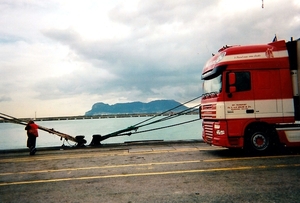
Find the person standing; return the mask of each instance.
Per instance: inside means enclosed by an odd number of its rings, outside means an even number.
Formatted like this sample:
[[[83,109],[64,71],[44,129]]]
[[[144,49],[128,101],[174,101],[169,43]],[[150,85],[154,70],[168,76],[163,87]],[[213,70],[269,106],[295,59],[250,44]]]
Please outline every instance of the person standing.
[[[27,125],[26,124],[25,130],[27,130],[27,135],[28,137],[27,142],[27,146],[30,150],[30,155],[34,155],[36,152],[36,139],[38,136],[38,125],[33,122],[35,121],[30,120]]]

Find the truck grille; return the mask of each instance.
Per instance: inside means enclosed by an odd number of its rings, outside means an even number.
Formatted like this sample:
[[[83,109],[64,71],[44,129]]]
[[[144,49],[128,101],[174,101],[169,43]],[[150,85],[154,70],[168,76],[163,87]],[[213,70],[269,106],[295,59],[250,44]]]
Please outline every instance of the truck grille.
[[[208,118],[216,118],[216,104],[206,104],[204,105],[205,104],[201,105],[201,111],[202,109],[201,114],[203,119]]]
[[[211,122],[203,121],[203,125],[204,135],[206,142],[211,144],[212,143],[213,135],[213,126],[214,122]]]

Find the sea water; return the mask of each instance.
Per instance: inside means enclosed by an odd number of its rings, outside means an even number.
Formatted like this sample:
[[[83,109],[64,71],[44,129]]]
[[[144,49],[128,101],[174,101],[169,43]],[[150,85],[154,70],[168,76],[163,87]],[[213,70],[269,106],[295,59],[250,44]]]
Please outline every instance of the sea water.
[[[36,123],[41,126],[54,129],[60,132],[70,135],[74,137],[78,135],[84,135],[88,145],[92,141],[92,136],[96,134],[105,135],[134,125],[150,118],[151,117],[128,117],[124,118],[112,118],[94,119],[72,120],[42,121],[37,121]],[[182,125],[146,132],[134,134],[130,136],[121,136],[109,138],[100,143],[120,143],[137,141],[158,140],[170,141],[173,140],[185,140],[202,139],[202,125],[201,120],[196,120],[196,121]],[[0,123],[0,149],[17,149],[26,148],[27,135],[23,125],[8,123]],[[65,145],[71,146],[77,143],[61,140],[59,136],[43,131],[39,130],[39,136],[37,139],[37,147],[49,147]],[[172,125],[196,119],[200,116],[196,115],[184,115],[169,120],[139,128],[137,131],[138,132],[150,129]],[[145,123],[148,123],[165,117],[157,117]]]

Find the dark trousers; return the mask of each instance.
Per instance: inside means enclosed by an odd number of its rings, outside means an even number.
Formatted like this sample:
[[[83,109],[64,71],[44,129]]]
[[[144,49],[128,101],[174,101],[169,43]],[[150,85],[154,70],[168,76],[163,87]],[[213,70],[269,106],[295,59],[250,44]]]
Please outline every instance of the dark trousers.
[[[36,136],[29,134],[28,136],[27,143],[27,147],[30,149],[32,149],[36,147]]]

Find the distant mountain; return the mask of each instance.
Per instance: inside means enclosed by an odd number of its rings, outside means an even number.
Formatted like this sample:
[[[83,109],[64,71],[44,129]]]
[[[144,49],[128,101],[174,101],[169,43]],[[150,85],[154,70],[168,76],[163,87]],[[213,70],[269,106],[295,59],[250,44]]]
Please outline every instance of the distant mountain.
[[[93,105],[91,110],[85,113],[86,117],[87,116],[106,114],[122,114],[127,113],[131,114],[146,113],[161,113],[171,109],[177,106],[181,105],[182,104],[178,102],[173,100],[157,100],[147,103],[137,102],[123,103],[119,103],[112,105],[107,104],[100,102]],[[182,111],[189,108],[183,105],[171,111],[176,112]]]

